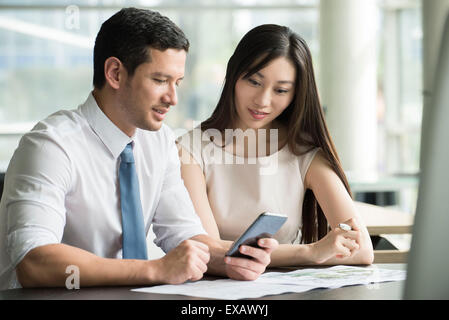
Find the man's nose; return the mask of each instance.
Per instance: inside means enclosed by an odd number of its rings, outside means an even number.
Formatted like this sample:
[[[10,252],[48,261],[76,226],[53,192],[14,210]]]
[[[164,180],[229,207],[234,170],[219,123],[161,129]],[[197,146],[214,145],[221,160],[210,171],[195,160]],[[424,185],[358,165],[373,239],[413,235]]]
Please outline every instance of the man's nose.
[[[163,103],[168,104],[172,106],[176,105],[178,102],[176,86],[175,84],[171,84],[173,85],[169,85],[168,91],[164,94],[163,99]]]

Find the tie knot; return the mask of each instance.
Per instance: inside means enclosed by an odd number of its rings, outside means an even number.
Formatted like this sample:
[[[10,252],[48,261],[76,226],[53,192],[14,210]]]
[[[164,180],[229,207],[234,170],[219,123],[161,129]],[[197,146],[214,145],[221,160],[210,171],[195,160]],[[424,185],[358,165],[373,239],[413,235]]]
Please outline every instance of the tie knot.
[[[123,162],[130,163],[134,163],[134,159],[132,147],[131,143],[129,143],[125,148],[123,152],[120,155],[122,163]]]

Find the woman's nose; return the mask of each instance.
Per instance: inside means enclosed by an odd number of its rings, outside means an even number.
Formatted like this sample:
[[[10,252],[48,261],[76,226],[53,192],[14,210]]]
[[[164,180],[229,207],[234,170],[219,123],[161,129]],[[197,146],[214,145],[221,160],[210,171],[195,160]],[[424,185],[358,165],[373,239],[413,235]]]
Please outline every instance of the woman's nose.
[[[270,94],[269,90],[262,90],[255,96],[254,101],[254,103],[261,108],[270,106],[271,102],[271,92]]]

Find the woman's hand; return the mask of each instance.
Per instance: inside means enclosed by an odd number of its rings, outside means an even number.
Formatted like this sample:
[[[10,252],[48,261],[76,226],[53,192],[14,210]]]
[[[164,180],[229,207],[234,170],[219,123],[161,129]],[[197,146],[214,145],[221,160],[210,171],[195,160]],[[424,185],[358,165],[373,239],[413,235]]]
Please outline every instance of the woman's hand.
[[[359,231],[354,219],[350,219],[344,222],[344,223],[352,227],[352,231],[346,231],[338,227],[333,229],[324,237],[315,243],[311,244],[313,261],[317,264],[321,264],[332,258],[346,258],[351,256],[360,248],[360,242],[361,232]]]
[[[272,238],[264,238],[258,240],[259,248],[243,245],[239,247],[239,252],[249,257],[248,258],[238,257],[225,257],[225,263],[226,273],[231,279],[240,280],[255,280],[263,273],[271,261],[271,253],[279,246],[278,241]]]

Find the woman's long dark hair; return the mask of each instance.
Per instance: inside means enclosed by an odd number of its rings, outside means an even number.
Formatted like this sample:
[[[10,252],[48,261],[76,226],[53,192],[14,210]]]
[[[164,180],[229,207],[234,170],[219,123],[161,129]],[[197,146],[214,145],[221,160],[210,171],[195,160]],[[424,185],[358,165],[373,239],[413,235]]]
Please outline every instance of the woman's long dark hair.
[[[330,166],[342,181],[347,191],[351,196],[351,191],[332,140],[329,134],[317,90],[310,51],[305,41],[287,27],[270,24],[266,24],[253,28],[242,38],[228,63],[224,85],[220,99],[211,117],[201,124],[201,130],[216,129],[222,132],[228,128],[233,128],[238,116],[235,104],[235,87],[237,80],[241,77],[247,78],[260,70],[273,60],[280,57],[284,57],[292,61],[296,68],[295,96],[290,104],[276,119],[287,128],[287,141],[289,149],[294,155],[301,155],[316,147],[320,147]],[[312,191],[308,189],[305,194],[303,205],[302,222],[302,234],[301,243],[311,243],[317,241],[326,235],[329,230],[328,224],[323,212]],[[306,147],[306,151],[300,152],[300,146]]]

